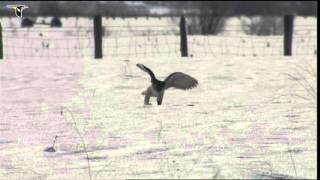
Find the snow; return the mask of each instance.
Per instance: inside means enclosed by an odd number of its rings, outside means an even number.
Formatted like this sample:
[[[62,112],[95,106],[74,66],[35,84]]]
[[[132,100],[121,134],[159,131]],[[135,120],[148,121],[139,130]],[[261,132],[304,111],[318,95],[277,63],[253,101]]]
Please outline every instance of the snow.
[[[157,54],[136,55],[108,56],[101,60],[95,60],[86,56],[73,56],[67,57],[61,52],[63,57],[42,58],[52,56],[50,54],[37,58],[14,57],[0,61],[0,113],[2,118],[0,122],[0,179],[91,179],[115,179],[140,178],[236,178],[279,177],[316,178],[316,112],[316,67],[317,61],[315,55],[283,57],[281,53],[271,56],[233,55],[225,56],[218,53],[182,58],[175,55],[157,57]],[[159,79],[163,79],[172,72],[179,71],[189,74],[199,80],[199,86],[189,91],[171,89],[166,92],[161,106],[157,106],[155,98],[151,99],[152,106],[144,106],[142,92],[150,83],[148,75],[136,67],[136,63],[141,63],[152,69]],[[55,135],[59,136],[56,145],[57,153],[45,153],[44,149],[51,146]]]

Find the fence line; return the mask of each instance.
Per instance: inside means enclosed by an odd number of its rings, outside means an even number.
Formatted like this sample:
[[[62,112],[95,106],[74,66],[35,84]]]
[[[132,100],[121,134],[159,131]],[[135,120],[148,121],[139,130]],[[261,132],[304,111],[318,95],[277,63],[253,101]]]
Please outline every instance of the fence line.
[[[73,27],[54,28],[44,27],[22,28],[3,27],[2,32],[4,55],[5,58],[25,57],[26,58],[94,58],[94,35],[93,26],[75,26]],[[104,56],[109,57],[159,57],[157,56],[177,57],[181,56],[179,24],[174,25],[139,25],[135,26],[129,25],[122,25],[110,26],[106,25],[102,27],[103,41],[102,47]],[[187,41],[188,53],[190,57],[209,56],[281,56],[284,54],[283,45],[283,36],[263,36],[249,35],[244,32],[245,27],[237,25],[230,25],[217,35],[187,35]],[[317,29],[316,25],[294,25],[293,37],[292,54],[295,56],[317,55]]]
[[[11,28],[6,28],[3,32],[3,38],[6,43],[4,43],[4,49],[6,58],[24,57],[31,58],[75,58],[92,57],[91,53],[92,49],[92,29],[89,27],[84,27],[80,28],[76,27],[69,27],[65,29],[37,27],[32,28],[21,28],[17,29]]]

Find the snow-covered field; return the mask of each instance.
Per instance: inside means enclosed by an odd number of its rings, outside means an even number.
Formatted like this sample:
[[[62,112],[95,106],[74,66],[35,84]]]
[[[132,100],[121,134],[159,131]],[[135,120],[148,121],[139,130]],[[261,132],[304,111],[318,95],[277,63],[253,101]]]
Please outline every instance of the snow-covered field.
[[[188,58],[181,58],[176,56],[160,57],[127,57],[107,57],[101,60],[95,60],[86,57],[24,58],[7,59],[0,62],[0,179],[114,179],[137,178],[276,178],[284,177],[305,178],[316,178],[316,132],[317,56],[294,56],[290,57],[276,56],[224,56],[196,56]],[[149,77],[134,65],[140,62],[151,68],[159,79],[163,79],[169,74],[175,71],[181,71],[189,74],[198,79],[200,86],[189,91],[169,90],[165,94],[162,106],[157,106],[154,98],[151,102],[153,106],[144,106],[142,92],[150,83]],[[55,153],[44,152],[45,148],[50,147],[55,136],[58,136]],[[38,49],[43,52],[49,49]]]

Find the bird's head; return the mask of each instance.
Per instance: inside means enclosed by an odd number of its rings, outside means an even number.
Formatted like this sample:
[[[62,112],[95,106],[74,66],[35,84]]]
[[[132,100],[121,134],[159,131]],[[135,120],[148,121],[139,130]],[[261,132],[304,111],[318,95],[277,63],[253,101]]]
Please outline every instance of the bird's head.
[[[138,68],[139,68],[144,71],[147,72],[147,71],[144,65],[142,64],[136,64]]]

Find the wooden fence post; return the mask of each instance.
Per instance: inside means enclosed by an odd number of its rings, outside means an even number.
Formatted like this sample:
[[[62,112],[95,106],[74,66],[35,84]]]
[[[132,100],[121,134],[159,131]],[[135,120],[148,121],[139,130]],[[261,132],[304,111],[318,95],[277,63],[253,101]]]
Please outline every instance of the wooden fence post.
[[[3,58],[3,45],[2,32],[2,27],[0,22],[0,60],[4,59]]]
[[[103,57],[102,52],[102,17],[100,16],[95,16],[94,19],[94,42],[95,56],[94,54],[96,60],[97,59],[101,59]]]
[[[186,25],[186,21],[184,16],[181,16],[180,23],[180,46],[181,56],[184,57],[188,57],[188,51],[187,38]]]
[[[294,17],[291,15],[286,15],[288,16],[284,16],[284,55],[287,56],[291,56],[292,54],[292,47],[293,31]]]

